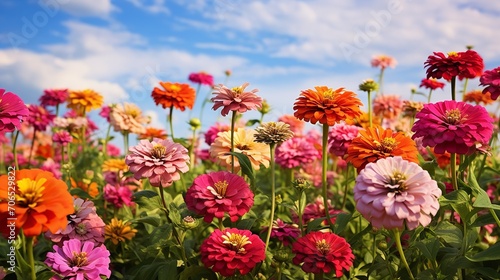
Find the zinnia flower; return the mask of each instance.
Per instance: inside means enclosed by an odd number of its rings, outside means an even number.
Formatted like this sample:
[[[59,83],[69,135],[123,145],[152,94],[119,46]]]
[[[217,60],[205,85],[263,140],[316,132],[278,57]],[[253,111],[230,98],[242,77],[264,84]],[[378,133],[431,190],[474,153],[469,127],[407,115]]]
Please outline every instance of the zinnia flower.
[[[318,86],[314,89],[303,90],[300,95],[296,100],[293,107],[295,117],[302,120],[316,124],[317,122],[331,126],[338,122],[348,119],[352,119],[361,115],[360,106],[362,105],[361,101],[357,98],[355,93],[341,88],[334,90],[325,86]]]
[[[484,92],[480,90],[473,90],[467,93],[466,93],[463,99],[464,102],[472,102],[478,105],[481,103],[484,105],[488,105],[494,103],[494,100],[493,100],[490,92],[488,91]]]
[[[254,138],[255,130],[250,129],[238,128],[234,134],[234,152],[245,154],[249,159],[254,170],[259,170],[261,164],[267,167],[269,166],[270,156],[270,148],[265,144],[256,142]],[[231,142],[230,131],[220,132],[212,145],[211,145],[209,150],[211,157],[216,159],[216,163],[227,168],[231,167],[231,155],[227,153],[231,152]],[[234,172],[238,172],[240,169],[240,165],[238,160],[235,156]]]
[[[6,92],[5,89],[0,88],[0,132],[4,133],[7,132],[11,132],[17,129],[19,130],[21,126],[21,122],[29,115],[29,111],[27,107],[22,100],[18,96],[11,92]]]
[[[492,135],[493,131],[492,119],[484,107],[475,105],[449,100],[431,104],[425,104],[423,109],[416,115],[417,120],[412,128],[415,133],[412,137],[414,139],[422,136],[422,145],[433,147],[435,152],[441,154],[445,152],[461,154],[468,154],[476,151],[476,142],[484,144],[488,142]]]
[[[122,158],[112,158],[105,160],[102,165],[102,172],[113,172],[117,173],[121,172],[125,172],[128,170],[128,166],[124,159]]]
[[[292,261],[296,265],[301,265],[302,270],[308,273],[314,273],[314,274],[335,272],[335,276],[338,278],[342,276],[344,269],[348,271],[353,265],[354,256],[350,246],[345,239],[333,233],[327,232],[311,232],[306,235],[298,239],[293,245],[292,252],[296,254]]]
[[[228,131],[230,130],[230,126],[226,124],[222,124],[217,122],[213,125],[206,131],[204,135],[205,141],[206,144],[210,146],[215,140],[216,139],[219,132]]]
[[[156,138],[161,139],[165,139],[167,138],[167,134],[163,129],[151,127],[146,127],[144,131],[140,135],[139,133],[138,139],[147,139],[151,141]]]
[[[114,105],[111,106],[103,106],[100,112],[99,111],[99,116],[103,117],[104,118],[109,122],[110,122],[110,114],[113,109]]]
[[[421,102],[408,100],[404,100],[403,103],[403,116],[406,117],[414,118],[418,112],[422,110],[424,104]]]
[[[401,157],[397,156],[392,158],[381,159],[374,163],[368,164],[358,175],[354,189],[354,198],[356,202],[356,209],[371,223],[374,228],[397,229],[404,229],[405,225],[410,231],[421,225],[426,226],[430,223],[432,218],[437,212],[439,208],[439,203],[438,199],[441,195],[441,191],[436,182],[430,177],[429,173],[421,168],[418,164],[406,161]]]
[[[37,236],[41,233],[48,230],[55,232],[66,227],[67,223],[67,218],[66,216],[73,213],[73,200],[67,189],[66,183],[61,180],[55,178],[52,173],[38,169],[31,169],[27,170],[16,170],[14,182],[6,175],[0,176],[0,220],[3,225],[8,225],[8,218],[16,218],[15,226],[17,230],[22,229],[25,236]],[[14,212],[9,211],[8,202],[12,196],[12,191],[7,187],[11,185],[10,181],[15,183],[15,197],[16,203]],[[8,236],[9,227],[4,226],[0,229],[4,235]]]
[[[28,117],[27,117],[26,121],[31,125],[38,131],[45,131],[47,127],[48,126],[49,126],[55,117],[56,116],[48,111],[48,110],[41,106],[30,104],[32,105],[28,105],[29,113]]]
[[[130,223],[125,222],[116,218],[112,218],[111,222],[105,226],[105,239],[110,239],[113,244],[116,245],[121,242],[125,242],[127,240],[131,240],[136,234],[137,230],[131,228]]]
[[[225,171],[220,171],[201,175],[195,178],[192,185],[187,191],[185,197],[185,201],[188,209],[204,217],[204,221],[210,223],[215,218],[222,219],[226,212],[233,223],[240,217],[247,213],[253,205],[254,199],[254,195],[245,180],[241,176]]]
[[[360,127],[343,123],[338,123],[333,125],[329,132],[328,137],[328,148],[329,152],[338,156],[343,157],[346,153],[349,146],[351,142],[358,134],[361,129]]]
[[[403,106],[403,102],[398,95],[380,95],[375,98],[373,102],[373,110],[375,115],[380,116],[388,120],[393,120],[399,117],[402,111]]]
[[[68,89],[47,89],[43,91],[45,92],[44,93],[39,99],[40,105],[44,107],[51,106],[57,106],[63,103],[67,100],[68,96]]]
[[[119,185],[115,186],[108,184],[103,188],[104,195],[104,199],[108,202],[115,206],[117,208],[122,208],[124,205],[129,206],[133,205],[132,197],[133,193],[132,192],[128,187]]]
[[[125,133],[129,133],[140,134],[145,131],[144,125],[149,122],[149,118],[143,116],[140,108],[136,105],[132,103],[126,103],[124,104],[119,104],[114,107],[109,115],[110,119],[110,123],[113,127],[115,131]]]
[[[278,240],[283,243],[284,246],[287,246],[291,244],[300,234],[300,230],[297,224],[292,224],[286,223],[280,219],[279,218],[274,221],[273,220],[271,235],[270,237]],[[264,227],[262,232],[267,232],[268,228],[269,227]]]
[[[423,87],[427,89],[434,90],[440,88],[442,89],[445,85],[445,83],[440,82],[436,79],[430,78],[432,79],[422,79],[419,87]]]
[[[130,148],[125,160],[131,171],[134,175],[134,179],[148,178],[152,186],[161,187],[165,187],[169,186],[175,181],[180,179],[180,172],[184,173],[189,170],[189,158],[187,149],[180,144],[176,143],[169,139],[162,140],[157,138],[152,141],[144,139],[139,141],[139,144]]]
[[[249,110],[254,110],[261,107],[263,101],[262,98],[255,94],[259,89],[254,89],[250,91],[245,91],[245,89],[250,83],[244,83],[243,85],[230,89],[225,86],[221,84],[215,87],[215,92],[212,92],[215,96],[210,100],[215,103],[211,109],[216,110],[222,106],[221,116],[225,116],[231,111],[235,111],[241,113],[243,113]]]
[[[204,265],[209,268],[225,277],[229,277],[239,273],[239,275],[244,275],[251,271],[257,264],[265,259],[265,244],[259,237],[248,230],[242,230],[234,228],[227,228],[223,230],[215,229],[207,239],[205,239],[200,248],[201,259]]]
[[[451,52],[446,55],[440,52],[433,52],[434,55],[430,55],[424,64],[426,69],[427,78],[434,78],[438,79],[443,78],[449,82],[453,77],[457,77],[461,80],[465,78],[469,78],[472,79],[481,75],[484,68],[484,64],[483,60],[479,54],[473,50],[468,50],[464,52]]]
[[[83,242],[77,239],[64,241],[63,246],[54,245],[53,248],[54,252],[49,252],[45,261],[45,264],[57,273],[52,279],[62,280],[63,279],[101,279],[101,276],[106,276],[108,279],[111,275],[111,272],[109,268],[110,262],[110,253],[103,244],[97,246],[92,242],[87,241]]]
[[[394,132],[390,129],[384,129],[378,125],[373,127],[360,130],[358,137],[354,138],[348,148],[346,161],[350,162],[357,168],[358,172],[364,168],[368,163],[377,161],[378,159],[396,156],[401,156],[406,160],[414,162],[418,162],[417,154],[418,154],[415,142],[409,137],[402,132]]]
[[[196,93],[194,89],[187,84],[181,83],[160,82],[162,89],[155,87],[152,92],[152,96],[157,106],[158,105],[162,105],[163,108],[169,108],[173,107],[184,112],[186,108],[192,109],[194,105]]]
[[[324,201],[323,197],[319,196],[311,203],[309,203],[305,206],[302,218],[303,220],[303,224],[305,225],[315,219],[322,218],[326,217]],[[330,216],[331,220],[331,224],[335,224],[336,218],[337,215],[343,211],[337,209],[331,204],[331,200],[329,198],[327,201]],[[293,212],[292,217],[295,223],[299,222],[297,213]],[[326,225],[326,221],[325,222]]]
[[[283,142],[289,139],[293,136],[293,132],[290,129],[289,125],[283,122],[266,122],[268,123],[263,123],[258,127],[256,128],[255,141],[257,142],[264,143],[270,145],[278,144]]]
[[[73,140],[73,138],[70,133],[64,130],[60,130],[60,131],[55,132],[52,137],[53,142],[56,143],[57,143],[63,146],[67,146],[67,144],[72,142]]]
[[[484,94],[488,92],[491,94],[491,99],[496,100],[500,95],[500,67],[498,67],[491,70],[486,70],[480,78],[480,85],[486,87],[482,90]]]
[[[286,115],[281,115],[278,119],[278,121],[286,123],[290,126],[291,131],[293,132],[295,136],[299,137],[302,136],[304,127],[305,126],[305,122],[294,117],[296,116],[284,114]]]
[[[279,145],[276,149],[275,159],[277,164],[284,168],[294,168],[314,161],[320,158],[321,156],[320,152],[315,148],[314,143],[303,137],[294,137]]]
[[[83,116],[92,110],[97,109],[101,107],[103,103],[103,96],[100,94],[90,89],[86,89],[81,91],[69,91],[68,102],[67,107],[76,111],[79,116]]]
[[[397,64],[397,62],[395,58],[385,55],[376,55],[375,57],[374,55],[371,61],[371,66],[374,67],[378,67],[382,69],[384,69],[388,67],[394,68]]]
[[[191,82],[202,85],[213,86],[214,82],[213,81],[213,76],[209,74],[202,71],[202,72],[195,73],[191,73],[188,78]]]

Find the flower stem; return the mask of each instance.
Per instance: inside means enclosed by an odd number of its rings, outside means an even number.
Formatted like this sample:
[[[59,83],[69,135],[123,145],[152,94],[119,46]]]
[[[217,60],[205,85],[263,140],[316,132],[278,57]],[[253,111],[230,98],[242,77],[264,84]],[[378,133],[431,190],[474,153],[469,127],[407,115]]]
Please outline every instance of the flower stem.
[[[109,138],[110,133],[111,129],[111,124],[109,124],[108,127],[105,138],[103,143],[102,152],[103,150],[103,155],[104,159],[106,159],[108,155],[107,153],[107,149]],[[125,154],[129,151],[125,150],[124,152]]]
[[[20,132],[19,130],[16,130],[15,134],[14,132],[13,148],[12,146],[13,152],[14,161],[16,169],[17,170],[19,170],[18,158],[17,155],[17,148],[16,148],[18,137]]]
[[[35,128],[33,132],[33,137],[31,142],[30,153],[29,151],[28,165],[28,169],[31,168],[31,163],[32,155],[34,147],[36,136],[37,129]]]
[[[468,80],[470,79],[466,78],[465,78],[464,82],[464,86],[462,94],[462,101],[466,100],[465,99],[465,96],[468,84]]]
[[[170,127],[170,133],[172,140],[173,141],[175,142],[173,126],[173,120],[172,122],[173,116],[173,104],[170,108],[170,111],[168,116],[168,120]]]
[[[397,249],[399,253],[401,260],[407,271],[410,277],[410,279],[414,280],[415,279],[412,273],[407,261],[402,247],[401,240],[401,232],[398,230],[400,229],[394,229],[393,232],[394,238],[396,243]]]
[[[298,203],[298,223],[301,234],[301,236],[304,236],[305,233],[303,223],[303,213],[302,209],[303,209],[302,201],[302,197],[306,195],[305,194],[304,191],[301,191]]]
[[[376,93],[376,97],[378,97],[380,92],[381,95],[383,95],[383,80],[384,72],[385,68],[381,68],[381,69],[378,82],[379,86],[377,91]]]
[[[231,126],[230,136],[231,146],[231,153],[235,152],[234,151],[234,130],[236,118],[237,111],[232,111]],[[235,164],[234,161],[235,159],[233,154],[231,154],[231,172],[234,173],[234,168]]]
[[[275,144],[273,143],[274,144],[270,144],[270,158],[271,180],[271,212],[270,216],[269,227],[267,233],[265,245],[265,254],[267,251],[268,247],[272,230],[272,227],[274,219],[276,199],[274,198],[276,197],[275,192],[275,164],[274,160],[275,148]]]
[[[344,189],[344,193],[342,202],[342,206],[341,209],[344,209],[346,203],[348,192],[349,183],[350,171],[350,163],[348,163],[346,167],[344,181],[345,185]]]
[[[451,153],[450,155],[451,173],[451,177],[452,185],[454,190],[458,190],[457,176],[456,167],[456,153]]]
[[[331,220],[329,210],[327,194],[327,170],[328,156],[327,152],[328,142],[327,144],[329,127],[327,124],[323,124],[322,151],[322,191],[324,203],[325,211],[325,215],[327,220],[327,224],[331,227]]]
[[[428,103],[431,103],[431,98],[433,90],[431,89],[429,90],[428,99]]]
[[[451,92],[452,100],[455,101],[456,99],[456,94],[455,90],[456,86],[456,76],[453,76],[451,79]]]
[[[129,149],[129,134],[128,132],[124,132],[123,134],[124,142],[124,153],[127,154]]]
[[[372,113],[372,107],[371,92],[369,89],[367,93],[368,97],[368,109],[369,125],[370,129],[373,125],[373,123],[372,118],[373,120]]]
[[[25,246],[26,244],[26,251],[28,263],[30,267],[31,273],[31,278],[32,280],[36,280],[36,276],[34,260],[33,249],[33,237],[28,237],[27,236]]]

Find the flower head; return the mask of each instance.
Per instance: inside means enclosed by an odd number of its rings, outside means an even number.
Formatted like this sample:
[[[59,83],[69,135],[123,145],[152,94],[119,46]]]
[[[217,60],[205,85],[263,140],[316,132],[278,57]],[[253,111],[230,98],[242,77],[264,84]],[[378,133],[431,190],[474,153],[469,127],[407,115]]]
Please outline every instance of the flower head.
[[[189,170],[189,158],[187,149],[180,144],[176,143],[169,139],[162,140],[157,138],[152,141],[144,139],[139,141],[139,144],[130,148],[125,160],[131,171],[134,175],[134,179],[148,178],[152,186],[160,187],[165,187],[169,186],[175,181],[180,179],[180,172],[184,173]]]
[[[362,105],[361,101],[357,98],[355,93],[341,88],[334,90],[325,86],[318,86],[314,89],[303,90],[300,95],[296,100],[293,107],[295,117],[302,120],[316,124],[317,122],[331,126],[340,121],[357,117],[361,115],[360,106]]]
[[[403,111],[402,113],[404,117],[407,117],[414,118],[418,112],[422,110],[424,105],[422,102],[408,100],[404,100],[402,109]]]
[[[376,82],[372,79],[366,79],[368,80],[364,80],[359,86],[359,90],[366,92],[368,92],[377,91],[379,87],[378,83]]]
[[[371,61],[371,66],[374,67],[378,67],[382,69],[389,68],[387,67],[396,68],[394,67],[398,64],[397,63],[396,59],[390,56],[386,55],[376,55],[375,57],[374,55]]]
[[[5,89],[0,88],[0,132],[11,132],[17,129],[20,129],[23,119],[27,118],[29,114],[29,110],[22,100],[18,96],[11,92],[6,92]]]
[[[398,118],[402,111],[403,102],[398,95],[380,95],[375,98],[373,102],[373,110],[375,115],[380,116],[388,120],[394,120]]]
[[[26,120],[30,125],[31,125],[38,131],[45,131],[47,127],[48,126],[49,126],[55,117],[55,116],[42,106],[30,104],[29,106],[28,104],[29,114]]]
[[[188,190],[185,196],[185,201],[188,209],[204,217],[205,222],[211,223],[214,217],[222,219],[226,213],[230,216],[231,221],[235,222],[240,217],[247,213],[253,205],[254,200],[254,196],[247,183],[241,176],[225,171],[220,171],[201,175],[195,178],[192,185]]]
[[[500,67],[498,67],[491,70],[486,70],[480,78],[480,85],[486,87],[482,90],[485,95],[488,91],[491,95],[491,99],[496,100],[500,95]]]
[[[484,92],[480,90],[472,90],[465,94],[463,101],[466,102],[472,102],[478,105],[482,103],[484,105],[488,105],[494,103],[494,100],[493,100],[490,92],[488,91]]]
[[[257,264],[265,259],[265,244],[259,237],[248,230],[242,230],[234,228],[227,228],[223,230],[215,229],[207,239],[205,239],[200,248],[201,259],[204,265],[209,268],[225,277],[229,277],[239,273],[239,275],[244,275],[250,272]]]
[[[49,230],[53,232],[66,227],[67,223],[67,218],[66,216],[73,213],[73,200],[67,189],[66,183],[61,180],[55,178],[51,172],[43,171],[39,169],[30,169],[28,170],[19,170],[15,172],[16,207],[15,216],[10,215],[8,208],[7,198],[9,182],[12,182],[7,175],[0,176],[0,219],[4,225],[7,225],[7,219],[14,217],[17,219],[15,225],[17,230],[22,229],[26,236],[36,236],[45,231]],[[2,232],[7,236],[9,228],[2,226]]]
[[[104,195],[104,199],[108,202],[115,206],[117,208],[122,208],[124,205],[129,206],[133,205],[132,196],[133,194],[131,190],[126,186],[121,186],[119,185],[115,186],[108,184],[103,188]]]
[[[215,140],[217,137],[219,132],[229,131],[230,130],[230,126],[226,124],[218,123],[218,122],[213,125],[206,131],[204,135],[205,143],[210,146]]]
[[[482,73],[484,68],[484,64],[483,60],[479,54],[471,49],[464,52],[451,52],[446,55],[440,52],[435,52],[429,56],[425,63],[427,78],[434,78],[438,79],[443,78],[449,82],[453,77],[457,77],[461,80],[465,78],[471,78],[479,77]]]
[[[156,105],[160,105],[164,108],[170,108],[172,107],[185,112],[185,108],[192,109],[194,105],[196,92],[189,84],[180,83],[160,82],[162,89],[155,87],[152,92],[152,96],[156,104]]]
[[[215,92],[212,92],[215,96],[210,100],[215,103],[211,109],[216,110],[222,106],[221,116],[225,116],[231,111],[243,113],[249,110],[255,110],[261,107],[263,101],[262,98],[255,94],[259,89],[254,89],[250,91],[244,91],[249,84],[250,83],[244,83],[243,85],[229,89],[224,85],[220,84],[217,86],[215,86]]]
[[[310,140],[304,137],[294,137],[284,142],[276,148],[276,155],[275,159],[277,164],[285,168],[292,168],[300,166],[314,161],[320,158],[321,154]]]
[[[68,96],[68,89],[46,89],[43,94],[39,99],[40,104],[44,107],[51,106],[57,106],[63,103],[67,100]]]
[[[292,224],[286,223],[280,219],[279,218],[274,221],[273,221],[271,233],[271,238],[274,238],[278,240],[283,243],[284,246],[287,246],[291,244],[296,238],[300,236],[300,229],[299,229],[297,224]],[[267,231],[269,227],[265,227],[264,226],[263,231]]]
[[[338,278],[342,276],[344,269],[348,271],[353,265],[354,256],[350,246],[345,239],[333,233],[327,232],[311,232],[306,235],[298,239],[293,245],[292,252],[296,254],[292,261],[296,265],[301,265],[302,270],[308,273],[314,273],[314,274],[335,272],[335,276]]]
[[[261,126],[256,128],[255,140],[256,142],[265,143],[269,145],[279,144],[289,139],[293,136],[293,132],[290,130],[290,126],[283,122],[268,122],[266,123],[262,123]]]
[[[356,179],[356,183],[354,189],[354,198],[356,202],[356,209],[376,228],[397,229],[404,229],[405,224],[409,230],[414,229],[420,225],[426,226],[431,222],[432,216],[436,214],[439,208],[439,204],[438,199],[441,195],[441,191],[436,182],[430,177],[429,173],[421,168],[418,164],[407,161],[400,156],[378,160],[377,162],[368,164],[360,173]]]
[[[99,116],[103,117],[104,118],[109,122],[110,122],[110,115],[115,105],[110,105],[112,106],[103,106],[100,112],[99,111]]]
[[[334,125],[333,125],[329,132],[328,137],[328,148],[329,152],[338,156],[343,157],[346,153],[349,146],[351,142],[358,134],[361,129],[360,127],[343,123],[339,123]]]
[[[73,141],[73,138],[70,133],[64,130],[60,130],[60,131],[55,132],[52,137],[52,141],[55,143],[57,143],[63,146],[66,146]]]
[[[69,91],[67,107],[76,111],[79,116],[83,116],[90,111],[101,107],[103,103],[103,96],[100,94],[90,89],[86,89],[81,91]]]
[[[305,122],[301,120],[297,119],[294,115],[283,114],[285,115],[281,115],[278,119],[279,122],[283,122],[289,125],[292,132],[293,132],[294,136],[298,136],[296,137],[302,136],[305,124]]]
[[[125,222],[116,218],[112,218],[111,222],[105,226],[105,240],[110,239],[113,244],[116,245],[121,242],[125,242],[127,240],[131,240],[136,234],[137,230],[131,228],[130,223]]]
[[[54,245],[53,248],[54,252],[48,252],[45,262],[53,271],[57,273],[53,278],[58,280],[65,279],[101,279],[101,276],[106,276],[108,279],[111,275],[111,272],[109,268],[110,262],[110,253],[103,244],[97,245],[92,242],[87,241],[83,242],[77,239],[64,241],[63,246]]]
[[[436,89],[440,88],[442,89],[445,85],[445,83],[441,82],[440,83],[437,79],[431,78],[429,79],[422,79],[419,87],[421,87],[432,90],[436,90]]]
[[[401,156],[406,160],[414,162],[418,162],[418,153],[415,142],[412,139],[401,132],[394,132],[390,129],[384,129],[378,125],[373,127],[360,130],[358,137],[354,138],[348,148],[346,161],[351,162],[360,172],[369,162],[374,162],[382,158],[397,156]]]
[[[417,120],[412,128],[415,133],[412,137],[414,139],[422,136],[422,145],[433,147],[435,152],[441,154],[446,151],[450,153],[467,154],[474,152],[476,149],[476,142],[487,143],[492,135],[493,131],[492,119],[484,107],[477,105],[476,106],[462,102],[450,100],[435,103],[425,104],[423,109],[416,115]]]
[[[109,158],[104,161],[102,165],[102,172],[113,172],[117,173],[121,172],[125,172],[128,170],[128,166],[124,159],[122,158]]]
[[[139,134],[144,133],[145,130],[144,125],[149,122],[149,118],[143,116],[140,108],[136,105],[132,103],[126,103],[124,104],[119,104],[114,107],[113,108],[109,116],[110,118],[110,123],[113,127],[115,131],[125,133],[130,133]]]
[[[195,73],[191,73],[188,78],[191,82],[202,85],[213,86],[214,82],[213,81],[213,76],[209,74],[202,71],[202,72]]]
[[[143,133],[139,134],[138,139],[147,139],[151,141],[156,138],[161,139],[165,139],[167,138],[167,134],[163,129],[159,128],[150,127],[146,127]]]

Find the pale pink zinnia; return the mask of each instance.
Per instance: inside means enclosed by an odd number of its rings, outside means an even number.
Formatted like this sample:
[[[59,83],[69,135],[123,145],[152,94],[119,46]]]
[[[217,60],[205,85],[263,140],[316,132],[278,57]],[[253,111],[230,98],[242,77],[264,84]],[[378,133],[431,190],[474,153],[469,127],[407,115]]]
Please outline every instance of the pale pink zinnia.
[[[388,67],[394,68],[397,64],[397,63],[396,59],[390,56],[384,55],[377,55],[372,57],[371,64],[372,67],[377,67],[383,69],[387,68]]]
[[[480,78],[480,85],[485,87],[481,93],[486,94],[488,91],[491,95],[491,99],[496,100],[500,95],[500,67],[498,67],[491,70],[489,70],[485,71]]]
[[[430,177],[429,173],[421,168],[418,164],[404,160],[401,156],[380,159],[373,163],[369,163],[360,173],[356,179],[354,190],[354,198],[356,202],[356,209],[371,223],[374,228],[396,229],[404,229],[405,225],[411,231],[420,225],[427,226],[440,207],[438,199],[442,193],[436,182]]]
[[[39,99],[40,104],[44,107],[51,106],[57,106],[63,103],[67,100],[68,96],[68,89],[46,89],[43,94]]]
[[[213,81],[213,76],[209,74],[202,71],[202,72],[195,73],[191,73],[188,78],[191,82],[202,85],[213,86],[214,82]]]
[[[284,168],[294,168],[304,164],[312,162],[317,159],[321,156],[318,150],[314,146],[312,142],[307,139],[302,137],[294,137],[279,145],[276,149],[276,156],[275,154],[276,163]]]
[[[13,93],[11,92],[6,92],[5,89],[0,88],[0,132],[11,132],[17,129],[18,131],[21,127],[21,122],[27,118],[29,114],[29,111],[23,100]]]
[[[382,117],[388,120],[393,120],[399,117],[402,112],[403,108],[403,102],[398,95],[380,95],[374,99],[373,104],[373,111],[376,116]]]
[[[346,153],[350,143],[358,134],[361,129],[362,128],[354,125],[350,125],[343,123],[338,123],[331,127],[328,136],[328,148],[329,152],[338,156],[343,157]]]
[[[40,131],[45,131],[48,125],[49,126],[50,125],[55,117],[56,116],[42,106],[30,104],[29,106],[28,104],[29,114],[27,118],[27,122],[35,128],[35,130]]]
[[[411,138],[415,139],[421,136],[423,145],[433,147],[436,153],[441,154],[445,152],[463,154],[469,154],[476,151],[476,143],[485,144],[489,142],[493,132],[493,120],[484,107],[477,105],[476,106],[463,102],[459,102],[450,100],[440,102],[425,104],[423,109],[416,115],[417,120],[412,128],[415,133]]]
[[[176,143],[169,139],[155,139],[151,141],[144,139],[139,141],[138,145],[131,147],[125,161],[134,175],[134,179],[148,178],[152,186],[159,187],[165,187],[169,186],[175,181],[180,179],[180,172],[184,173],[189,170],[189,158],[187,149],[180,144]]]
[[[256,110],[262,106],[263,99],[259,96],[255,94],[259,89],[254,89],[250,91],[245,91],[245,89],[250,83],[245,83],[241,86],[230,89],[224,85],[220,84],[217,86],[215,86],[215,92],[212,93],[215,95],[211,100],[214,104],[212,108],[213,110],[217,110],[218,108],[223,107],[221,113],[222,116],[226,116],[231,110],[236,112],[243,113],[249,110]]]
[[[221,219],[227,214],[232,222],[236,221],[242,216],[250,210],[254,202],[254,195],[243,177],[226,171],[220,171],[201,175],[195,178],[192,185],[188,190],[185,196],[185,201],[188,209],[204,217],[204,221],[210,223],[214,217]]]

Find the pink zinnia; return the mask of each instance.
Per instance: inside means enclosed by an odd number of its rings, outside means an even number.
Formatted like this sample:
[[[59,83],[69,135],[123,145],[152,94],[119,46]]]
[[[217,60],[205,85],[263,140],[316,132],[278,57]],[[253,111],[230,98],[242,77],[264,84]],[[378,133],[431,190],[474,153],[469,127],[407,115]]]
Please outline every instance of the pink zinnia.
[[[103,117],[104,118],[109,122],[110,122],[110,116],[112,109],[112,107],[110,106],[103,106],[100,112],[99,111],[99,116]]]
[[[188,78],[191,82],[202,85],[213,86],[214,82],[213,81],[213,76],[204,72],[200,72],[196,73],[191,73]]]
[[[329,152],[338,156],[343,157],[346,153],[349,146],[351,142],[358,134],[361,129],[362,128],[354,125],[350,125],[343,123],[338,123],[331,127],[329,132],[328,139],[328,148]]]
[[[480,78],[480,85],[482,86],[486,86],[481,93],[486,94],[488,91],[491,95],[491,99],[496,100],[500,95],[500,67],[498,67],[491,70],[486,70]]]
[[[287,246],[291,244],[300,234],[301,233],[299,228],[297,224],[292,224],[286,223],[280,219],[279,218],[274,221],[273,220],[271,235],[270,237],[278,240],[283,243],[284,246]],[[264,227],[262,232],[267,232],[268,228],[269,227]]]
[[[305,123],[303,120],[300,120],[293,115],[282,115],[282,116],[278,118],[278,121],[284,122],[290,126],[290,129],[294,134],[296,137],[302,136]]]
[[[121,154],[121,149],[117,146],[110,143],[107,143],[107,149],[106,151],[108,156],[113,157],[119,157]]]
[[[28,105],[29,113],[29,114],[27,118],[27,122],[35,128],[35,130],[40,131],[45,131],[47,127],[48,126],[49,126],[55,117],[55,116],[42,106],[36,105],[30,104],[32,105]]]
[[[354,257],[349,243],[343,238],[333,233],[327,232],[311,232],[306,235],[298,239],[293,245],[292,252],[296,254],[292,261],[296,265],[301,265],[302,270],[308,273],[318,274],[334,272],[336,277],[339,278],[343,275],[343,269],[349,271],[353,264]]]
[[[324,202],[324,199],[319,195],[313,202],[306,205],[304,209],[302,219],[303,217],[303,224],[306,224],[311,221],[315,219],[322,218],[326,217]],[[335,223],[337,215],[343,211],[335,209],[331,203],[331,199],[327,199],[329,212],[331,219],[331,224]],[[293,211],[292,216],[295,223],[298,223],[298,215]]]
[[[245,91],[245,89],[250,83],[245,83],[241,86],[230,89],[225,86],[221,84],[215,87],[215,96],[210,100],[215,103],[211,109],[216,110],[221,107],[223,107],[221,112],[222,116],[226,116],[230,111],[235,111],[241,113],[243,113],[249,110],[255,110],[261,107],[263,102],[262,98],[255,94],[259,89],[254,89],[250,91]]]
[[[228,131],[230,130],[230,126],[226,124],[218,123],[216,123],[210,127],[204,134],[205,142],[208,145],[210,145],[214,142],[217,137],[219,132],[223,132]]]
[[[68,89],[46,89],[43,94],[39,99],[40,104],[44,107],[51,106],[57,106],[63,103],[67,100],[68,96]]]
[[[97,245],[91,242],[83,242],[77,239],[73,239],[64,242],[62,246],[54,245],[53,248],[54,252],[49,252],[44,263],[56,273],[52,279],[101,279],[101,276],[106,276],[108,279],[111,275],[111,272],[109,268],[110,262],[110,253],[104,245]]]
[[[373,163],[369,163],[360,173],[356,179],[356,183],[354,189],[354,198],[356,202],[356,209],[371,223],[374,228],[396,229],[404,229],[405,225],[409,230],[413,230],[420,225],[427,226],[440,207],[438,199],[442,194],[436,182],[430,177],[429,173],[421,168],[418,164],[404,160],[401,156],[380,159]]]
[[[235,228],[227,228],[223,230],[215,229],[207,239],[205,239],[200,248],[201,259],[204,265],[209,268],[225,277],[230,277],[236,274],[244,275],[250,272],[257,264],[265,259],[265,244],[259,237],[248,230],[242,230]]]
[[[134,175],[134,179],[148,178],[152,186],[159,187],[165,187],[169,186],[175,181],[180,180],[180,172],[184,173],[189,170],[189,158],[187,149],[180,144],[176,143],[169,139],[159,139],[157,138],[152,141],[146,139],[140,140],[138,145],[131,147],[125,161]]]
[[[11,132],[15,130],[19,130],[21,126],[21,122],[27,118],[29,114],[29,110],[22,100],[18,96],[11,92],[6,92],[5,89],[0,88],[0,132]]]
[[[294,168],[304,164],[312,162],[317,159],[321,156],[317,149],[314,146],[312,142],[307,139],[302,137],[294,137],[280,144],[276,149],[275,157],[276,163],[284,168]]]
[[[73,138],[70,133],[64,130],[61,130],[54,133],[52,139],[54,143],[57,143],[63,146],[65,146],[73,141]]]
[[[474,106],[467,103],[449,100],[431,104],[425,104],[423,109],[415,115],[417,120],[411,130],[416,133],[411,137],[415,139],[421,136],[423,145],[433,147],[436,153],[441,154],[445,152],[463,154],[470,154],[476,150],[476,143],[484,144],[489,142],[493,132],[492,119],[484,107],[478,105]]]
[[[194,179],[192,186],[188,190],[185,196],[185,201],[188,209],[204,217],[204,221],[210,223],[214,218],[223,219],[226,212],[233,223],[240,217],[247,213],[253,205],[254,199],[254,195],[250,189],[248,184],[241,176],[225,171],[220,171],[201,175]]]
[[[441,88],[442,89],[445,85],[445,83],[440,82],[437,80],[432,78],[430,79],[422,79],[419,87],[423,87],[427,89],[435,90],[439,88]]]
[[[131,206],[134,204],[132,200],[132,196],[133,194],[131,190],[127,187],[118,185],[115,186],[108,184],[104,187],[103,191],[104,193],[104,199],[108,202],[112,204],[117,208],[121,208],[125,205],[127,206]]]
[[[60,165],[59,163],[54,161],[54,159],[50,158],[49,158],[45,160],[40,168],[42,170],[51,172],[57,179],[61,179],[62,178],[62,174],[61,170]]]
[[[397,60],[392,57],[385,55],[378,55],[373,57],[371,61],[371,66],[374,67],[378,67],[382,69],[384,69],[388,67],[394,68],[397,64]]]
[[[402,112],[403,108],[403,102],[398,95],[380,95],[374,99],[373,104],[373,111],[376,116],[382,117],[388,120],[393,120],[399,117]]]

